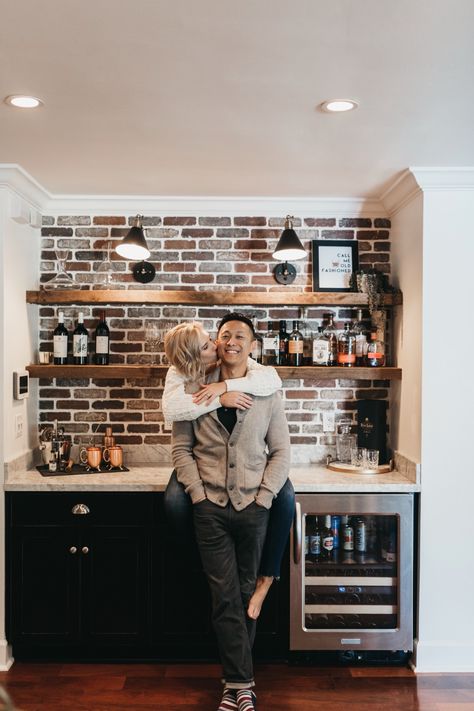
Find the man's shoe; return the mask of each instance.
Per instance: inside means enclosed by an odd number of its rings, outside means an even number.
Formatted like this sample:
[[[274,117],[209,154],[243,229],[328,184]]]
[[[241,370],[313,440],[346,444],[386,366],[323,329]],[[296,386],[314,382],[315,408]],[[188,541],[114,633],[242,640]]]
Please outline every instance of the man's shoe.
[[[236,699],[236,690],[232,689],[224,689],[222,699],[217,711],[235,711],[239,708]]]

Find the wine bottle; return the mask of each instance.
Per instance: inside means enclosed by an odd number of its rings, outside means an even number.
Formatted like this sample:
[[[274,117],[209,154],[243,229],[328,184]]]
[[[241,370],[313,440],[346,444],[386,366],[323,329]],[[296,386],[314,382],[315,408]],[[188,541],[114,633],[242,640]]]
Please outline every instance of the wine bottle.
[[[58,313],[58,323],[53,332],[54,353],[54,357],[53,361],[55,365],[63,365],[67,364],[68,336],[68,332],[64,324],[64,312],[60,311]]]
[[[293,321],[293,329],[288,338],[288,365],[293,366],[301,366],[303,363],[303,348],[304,344],[303,337],[299,329],[299,321]]]
[[[288,365],[288,336],[286,328],[286,320],[280,320],[279,325],[279,354],[278,365],[283,366]]]
[[[95,363],[98,365],[109,365],[110,334],[110,332],[105,319],[105,311],[100,311],[100,319],[95,332]]]
[[[84,325],[84,321],[83,312],[79,312],[77,325],[73,333],[73,363],[76,365],[83,365],[87,364],[88,354],[88,332]]]

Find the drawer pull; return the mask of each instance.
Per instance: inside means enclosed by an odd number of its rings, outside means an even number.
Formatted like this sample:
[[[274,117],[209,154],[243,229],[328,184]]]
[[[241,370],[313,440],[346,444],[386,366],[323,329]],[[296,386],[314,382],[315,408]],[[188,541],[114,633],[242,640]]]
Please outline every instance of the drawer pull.
[[[82,515],[89,514],[90,510],[87,505],[81,503],[76,505],[72,508],[72,514],[77,515]]]
[[[85,556],[86,555],[89,553],[89,548],[87,546],[83,546],[85,547],[82,547],[82,552]]]
[[[77,547],[75,546],[71,546],[69,549],[70,554],[74,554],[73,555],[77,553]]]

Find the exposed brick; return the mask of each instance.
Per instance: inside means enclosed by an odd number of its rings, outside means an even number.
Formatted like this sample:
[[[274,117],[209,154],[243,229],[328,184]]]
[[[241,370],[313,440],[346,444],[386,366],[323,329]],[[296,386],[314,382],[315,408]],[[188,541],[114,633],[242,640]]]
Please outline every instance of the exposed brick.
[[[241,250],[262,249],[267,249],[267,241],[265,240],[247,239],[249,240],[237,240],[234,246],[236,250],[243,249]]]
[[[54,225],[55,221],[55,218],[51,216],[42,216],[42,225],[45,226],[50,226]]]
[[[196,225],[196,218],[191,216],[168,216],[164,218],[163,223],[165,225],[184,225],[182,226],[191,225]]]
[[[231,275],[218,275],[216,280],[217,284],[249,284],[249,277],[245,275],[229,274]]]
[[[214,282],[214,276],[210,274],[198,274],[194,275],[188,274],[183,274],[181,278],[183,283],[196,284],[208,284]]]
[[[89,228],[76,228],[75,233],[76,237],[83,237],[100,238],[104,238],[108,236],[108,232],[107,228],[101,227],[91,227]]]
[[[196,260],[200,261],[205,260],[214,260],[215,258],[213,251],[184,251],[181,255],[181,259],[186,260]]]
[[[171,442],[171,436],[169,435],[155,435],[151,436],[145,436],[144,441],[145,444],[152,444],[156,445],[163,444],[163,445],[168,444]]]
[[[159,431],[159,427],[155,424],[146,424],[142,423],[142,424],[133,425],[133,424],[128,425],[127,430],[131,433],[155,433]]]
[[[303,444],[309,444],[313,445],[317,442],[315,437],[307,436],[301,436],[293,435],[291,436],[290,437],[290,443],[294,445]]]
[[[375,252],[382,251],[390,251],[391,246],[390,242],[374,242],[373,244]]]
[[[372,249],[372,243],[368,241],[362,242],[364,241],[362,241],[358,243],[359,253],[366,251],[371,251]],[[380,244],[378,243],[373,243],[376,244]]]
[[[77,225],[81,225],[86,226],[91,224],[91,220],[90,216],[59,216],[57,219],[57,225],[60,226]]]
[[[323,239],[332,240],[337,240],[341,239],[346,240],[350,240],[354,239],[354,230],[340,230],[322,230],[321,235]]]
[[[336,227],[336,218],[305,218],[303,223],[309,227]]]
[[[257,217],[234,217],[234,226],[251,226],[253,225],[258,226],[265,226],[267,221],[265,216],[261,216]]]
[[[52,410],[55,406],[55,404],[53,400],[39,400],[39,409],[42,410]]]
[[[199,217],[199,225],[206,226],[222,226],[231,225],[231,217]]]
[[[389,239],[390,233],[386,230],[358,230],[357,233],[357,240],[380,240]]]
[[[68,398],[71,394],[71,389],[51,388],[40,388],[39,393],[39,398]]]
[[[249,272],[258,273],[263,273],[267,272],[268,268],[266,264],[260,263],[247,263],[243,264],[235,264],[235,272],[251,273]]]
[[[117,443],[121,445],[137,445],[142,444],[142,439],[140,436],[136,435],[120,435],[117,439]]]
[[[303,382],[303,386],[306,387],[332,388],[336,388],[336,380],[328,379],[329,380],[324,379],[320,379],[304,378]]]
[[[215,250],[220,249],[232,249],[232,240],[216,239],[206,239],[199,241],[199,249],[211,249]]]
[[[126,220],[125,216],[94,216],[93,221],[93,225],[126,225]]]
[[[83,399],[83,398],[90,399],[94,399],[105,398],[107,395],[107,391],[105,388],[99,389],[101,388],[88,388],[82,389],[76,388],[73,392],[74,398]]]
[[[119,410],[124,409],[126,403],[116,400],[112,400],[106,399],[108,400],[100,400],[93,402],[91,406],[93,409],[108,410]]]
[[[74,421],[79,422],[89,422],[98,423],[107,421],[107,416],[105,412],[92,412],[88,411],[86,412],[80,412],[74,413]]]
[[[266,239],[274,239],[278,240],[281,235],[281,231],[274,229],[251,229],[251,240]]]
[[[216,252],[216,260],[241,261],[247,261],[249,258],[249,252],[240,250],[234,250],[230,251],[220,251]]]
[[[214,230],[210,229],[188,228],[183,228],[181,232],[182,237],[187,237],[195,239],[204,238],[209,238],[213,236]]]
[[[139,398],[141,395],[141,390],[137,389],[125,388],[114,390],[111,389],[109,395],[112,398],[122,398],[126,399],[133,398]]]
[[[368,218],[343,218],[339,220],[339,227],[347,228],[349,227],[370,228],[372,225],[372,220]]]
[[[143,417],[142,413],[138,412],[111,412],[110,415],[110,422],[134,422],[141,421]]]
[[[391,226],[391,220],[386,218],[376,218],[374,221],[374,227],[379,228],[390,228]]]
[[[249,230],[245,229],[234,228],[228,229],[223,228],[217,230],[216,233],[217,238],[232,239],[243,239],[249,237]]]
[[[218,273],[225,272],[229,272],[232,270],[232,266],[230,263],[214,262],[203,262],[199,264],[199,272],[213,272]]]
[[[356,391],[355,395],[357,399],[386,399],[388,396],[388,389],[362,389]]]
[[[291,400],[294,399],[318,399],[318,392],[311,390],[300,390],[287,390],[285,394],[287,399]]]
[[[164,248],[167,249],[183,250],[188,249],[196,249],[196,242],[189,240],[166,240],[164,244]]]
[[[333,399],[342,398],[351,399],[353,396],[352,390],[336,389],[330,389],[326,390],[321,390],[321,398],[335,400]]]
[[[71,412],[63,411],[59,412],[56,408],[53,412],[40,412],[40,422],[52,422],[56,420],[61,423],[71,421]]]
[[[163,266],[165,272],[196,272],[196,264],[191,262],[171,262],[169,263],[165,263]]]
[[[41,235],[48,237],[55,237],[57,236],[62,237],[73,236],[73,229],[65,227],[51,227],[41,227]]]
[[[134,410],[151,410],[160,408],[160,403],[155,400],[149,399],[139,399],[137,400],[129,400],[127,403],[127,409]]]

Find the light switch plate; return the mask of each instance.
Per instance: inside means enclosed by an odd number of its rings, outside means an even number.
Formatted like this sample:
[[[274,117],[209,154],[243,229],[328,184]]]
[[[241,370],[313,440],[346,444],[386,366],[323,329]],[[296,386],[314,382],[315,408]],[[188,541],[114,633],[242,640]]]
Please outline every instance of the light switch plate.
[[[335,428],[335,413],[332,411],[324,411],[323,414],[323,432],[334,432]]]

